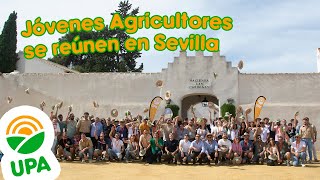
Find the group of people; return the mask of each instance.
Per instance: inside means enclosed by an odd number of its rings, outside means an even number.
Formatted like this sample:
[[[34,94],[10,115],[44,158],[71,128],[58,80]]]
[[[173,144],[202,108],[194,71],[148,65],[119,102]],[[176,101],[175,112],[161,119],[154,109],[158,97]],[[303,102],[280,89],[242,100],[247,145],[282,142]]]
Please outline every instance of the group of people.
[[[285,120],[270,121],[268,117],[263,119],[258,118],[251,122],[248,121],[248,114],[234,117],[229,115],[211,120],[211,111],[209,119],[193,117],[183,119],[179,117],[171,118],[166,118],[163,116],[158,120],[151,121],[146,117],[139,116],[133,117],[129,114],[124,118],[119,121],[117,119],[92,117],[86,111],[80,119],[76,119],[73,113],[70,110],[65,119],[62,115],[55,115],[51,112],[51,118],[55,132],[55,139],[52,150],[57,156],[63,160],[73,161],[77,157],[84,163],[88,161],[90,164],[94,158],[97,161],[123,161],[127,162],[138,161],[142,161],[149,164],[156,163],[189,164],[203,163],[219,165],[224,164],[256,164],[305,166],[306,163],[317,162],[317,156],[314,144],[316,142],[317,132],[316,127],[310,123],[309,118],[304,117],[301,124],[298,123],[297,114],[289,123]]]

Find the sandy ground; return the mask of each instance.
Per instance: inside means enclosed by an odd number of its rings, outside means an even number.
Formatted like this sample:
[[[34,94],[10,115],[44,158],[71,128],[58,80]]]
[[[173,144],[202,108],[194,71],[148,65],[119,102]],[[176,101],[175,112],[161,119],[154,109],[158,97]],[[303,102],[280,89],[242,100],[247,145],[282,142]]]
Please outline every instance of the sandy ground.
[[[94,180],[98,179],[119,180],[137,179],[141,180],[146,179],[150,180],[157,179],[173,180],[178,179],[186,180],[187,179],[197,180],[212,179],[259,179],[261,180],[266,179],[270,180],[279,179],[308,179],[306,180],[320,179],[320,163],[307,164],[307,167],[294,167],[280,166],[272,167],[264,165],[254,165],[232,166],[185,165],[173,165],[161,164],[145,165],[141,163],[118,163],[114,162],[110,163],[102,163],[82,164],[78,162],[66,162],[61,164],[61,168],[62,170],[59,179],[77,180],[79,179]],[[0,171],[0,176],[2,179],[2,175]]]

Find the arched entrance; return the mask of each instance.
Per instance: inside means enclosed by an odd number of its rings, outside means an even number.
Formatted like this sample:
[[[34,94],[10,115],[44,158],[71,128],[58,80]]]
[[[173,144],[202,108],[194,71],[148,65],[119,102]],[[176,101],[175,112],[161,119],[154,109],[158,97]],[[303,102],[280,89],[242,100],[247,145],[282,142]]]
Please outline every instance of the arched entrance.
[[[217,97],[213,95],[207,94],[189,94],[191,95],[187,95],[182,98],[181,109],[181,116],[184,118],[189,117],[187,118],[191,118],[191,111],[190,107],[192,106],[195,108],[195,112],[196,116],[200,117],[204,117],[208,118],[209,116],[209,107],[204,107],[202,106],[202,102],[205,98],[208,102],[211,102],[215,104],[215,109],[217,110],[210,109],[210,110],[212,113],[212,118],[214,118],[214,113],[214,111],[216,115],[215,116],[219,116],[219,101]]]

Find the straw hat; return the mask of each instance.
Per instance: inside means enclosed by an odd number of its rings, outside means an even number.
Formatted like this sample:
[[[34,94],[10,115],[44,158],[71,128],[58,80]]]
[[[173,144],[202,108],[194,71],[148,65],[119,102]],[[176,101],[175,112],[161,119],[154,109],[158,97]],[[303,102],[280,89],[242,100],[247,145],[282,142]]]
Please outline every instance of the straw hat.
[[[99,104],[95,101],[93,101],[93,106],[96,108],[100,107],[99,106]]]
[[[228,112],[226,112],[224,117],[227,118],[231,116],[231,115],[233,115]]]
[[[128,109],[125,113],[126,116],[130,116],[131,114],[131,113]]]
[[[168,90],[165,94],[165,100],[169,100],[171,97],[171,92],[169,91]]]
[[[274,161],[278,159],[276,155],[274,154],[270,155],[269,154],[268,159],[269,159]]]
[[[246,118],[244,117],[246,116],[242,115],[238,118],[244,120]]]
[[[240,60],[238,64],[239,71],[240,70],[243,68],[243,64],[244,64],[242,60]]]
[[[73,105],[70,105],[68,108],[70,113],[72,111]]]
[[[243,113],[243,108],[240,106],[238,106],[237,111],[237,113]]]
[[[141,149],[139,153],[140,156],[144,156],[146,154],[146,150],[145,149]]]
[[[111,112],[111,116],[113,117],[117,117],[118,116],[118,112],[117,109],[112,109]]]
[[[253,109],[250,108],[246,109],[245,113],[248,114],[249,114],[253,111],[251,110]]]
[[[56,108],[61,109],[61,108],[63,105],[63,101],[61,101],[61,102],[57,104]]]
[[[242,158],[240,157],[234,157],[232,161],[233,164],[236,165],[237,165],[241,164],[242,160]]]
[[[162,80],[158,80],[156,83],[156,87],[161,88],[163,87],[163,81]]]
[[[13,98],[9,96],[8,95],[7,100],[8,104],[10,104],[12,102]]]

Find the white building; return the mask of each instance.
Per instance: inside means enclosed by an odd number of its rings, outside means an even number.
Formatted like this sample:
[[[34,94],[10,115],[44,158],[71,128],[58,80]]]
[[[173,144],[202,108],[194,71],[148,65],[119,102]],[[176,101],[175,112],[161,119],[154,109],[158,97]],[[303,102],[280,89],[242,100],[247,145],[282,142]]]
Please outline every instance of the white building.
[[[45,112],[50,113],[51,107],[59,102],[65,101],[61,113],[66,115],[68,106],[72,104],[76,116],[81,116],[86,110],[95,115],[108,117],[112,109],[118,109],[120,116],[124,116],[125,111],[129,110],[134,114],[148,115],[143,113],[143,108],[148,108],[151,100],[160,94],[164,97],[166,91],[170,91],[172,95],[172,102],[180,107],[180,115],[186,118],[191,105],[199,103],[206,97],[209,101],[222,105],[230,98],[234,100],[236,106],[240,105],[245,109],[249,107],[253,108],[257,96],[265,96],[267,100],[261,113],[261,117],[269,117],[273,120],[283,118],[288,120],[292,119],[296,111],[300,111],[300,118],[308,116],[316,126],[320,128],[320,73],[294,73],[264,74],[248,74],[240,73],[237,67],[233,67],[226,57],[216,53],[211,56],[204,56],[202,52],[197,52],[195,56],[187,56],[186,52],[181,52],[179,57],[175,57],[173,63],[169,63],[167,68],[158,73],[80,73],[44,60],[26,60],[22,58],[18,64],[18,70],[23,73],[14,75],[4,74],[0,79],[0,115],[16,106],[26,104],[39,107],[42,100],[46,102]],[[156,85],[157,80],[163,80],[163,88],[159,89]],[[8,104],[6,99],[10,95],[13,99],[12,103]],[[158,112],[157,117],[164,112],[164,104]],[[93,108],[93,100],[98,102],[99,108]],[[26,88],[30,88],[30,94],[25,93]],[[249,115],[252,121],[253,112]],[[318,53],[318,63],[320,58]],[[63,73],[67,71],[72,73]]]

